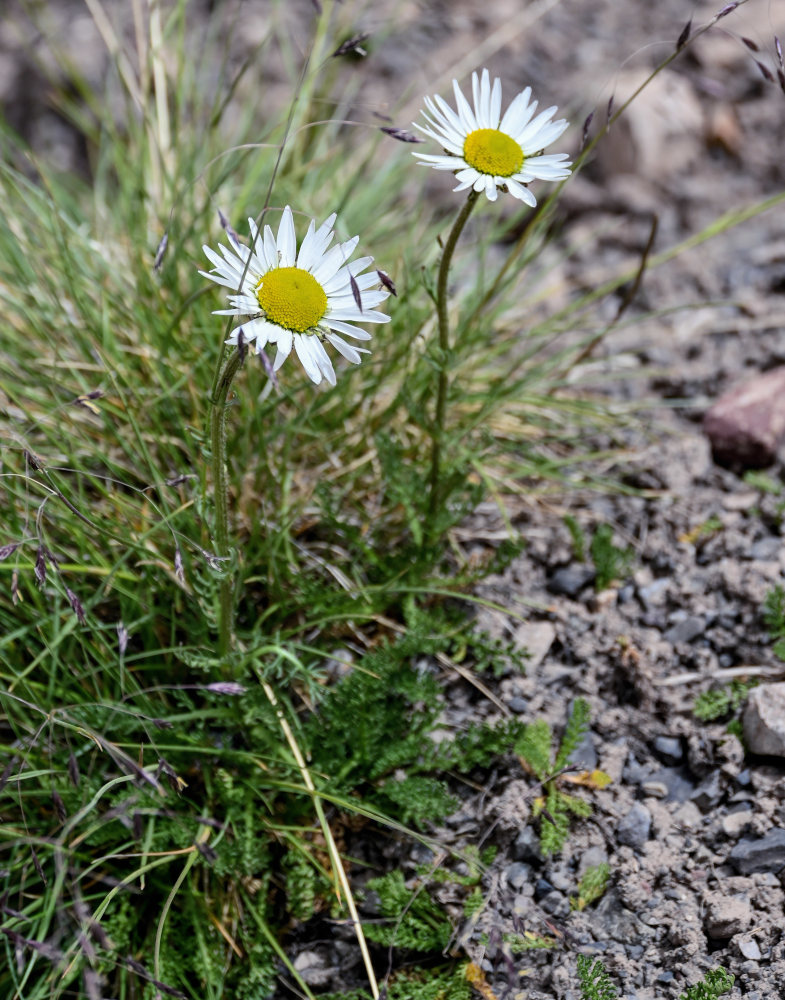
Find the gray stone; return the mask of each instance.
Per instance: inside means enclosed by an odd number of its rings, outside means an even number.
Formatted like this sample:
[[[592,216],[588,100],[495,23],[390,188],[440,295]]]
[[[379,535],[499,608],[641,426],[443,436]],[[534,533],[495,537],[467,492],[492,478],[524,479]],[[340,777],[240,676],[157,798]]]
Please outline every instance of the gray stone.
[[[665,602],[667,591],[671,581],[666,577],[662,577],[657,579],[645,586],[639,588],[637,593],[640,600],[644,607],[649,610],[661,605]]]
[[[706,628],[706,620],[703,616],[692,615],[677,623],[667,630],[664,634],[663,638],[667,641],[673,644],[688,643],[703,634]]]
[[[737,943],[740,954],[746,959],[754,961],[758,961],[763,957],[759,946],[757,942],[754,938],[741,938]]]
[[[785,829],[779,828],[770,831],[763,837],[754,839],[750,838],[743,839],[736,844],[731,851],[729,857],[730,862],[739,873],[746,875],[761,872],[769,872],[778,873],[785,865]]]
[[[507,881],[510,886],[515,889],[520,889],[526,884],[532,881],[532,871],[531,866],[522,862],[515,862],[509,865],[505,872]]]
[[[675,764],[679,762],[683,759],[683,750],[680,739],[676,737],[660,736],[654,740],[654,750],[656,754],[668,764]]]
[[[706,908],[704,918],[704,929],[708,937],[718,940],[726,940],[747,929],[752,920],[752,911],[748,901],[739,897],[727,897],[719,893],[713,893],[706,899]]]
[[[543,911],[555,917],[563,918],[569,915],[570,911],[570,904],[568,898],[562,893],[556,890],[553,890],[545,895],[539,902],[539,905]]]
[[[723,830],[728,837],[732,839],[736,839],[751,825],[753,818],[752,810],[748,809],[744,809],[729,813],[723,818],[721,823]]]
[[[723,792],[721,777],[719,771],[714,771],[700,783],[691,796],[691,799],[703,813],[708,812],[718,804],[722,796]]]
[[[520,624],[513,635],[513,643],[517,648],[525,651],[527,655],[527,668],[532,669],[538,666],[548,653],[556,637],[554,625],[547,621],[533,621]]]
[[[517,861],[523,861],[541,863],[543,859],[539,843],[539,839],[534,829],[530,826],[526,826],[521,831],[517,837],[513,845],[512,852],[513,858]]]
[[[551,577],[547,585],[549,591],[554,594],[576,598],[585,587],[593,582],[596,574],[592,567],[581,565],[573,565],[559,568]]]
[[[761,684],[750,691],[743,715],[743,728],[745,741],[749,750],[753,753],[770,756],[785,757],[785,682]]]
[[[635,848],[640,848],[648,840],[651,827],[651,814],[648,808],[641,803],[635,803],[617,825],[616,836],[620,843]]]
[[[778,536],[767,536],[753,543],[749,550],[748,555],[750,559],[762,561],[774,561],[778,560],[783,548],[783,539]]]

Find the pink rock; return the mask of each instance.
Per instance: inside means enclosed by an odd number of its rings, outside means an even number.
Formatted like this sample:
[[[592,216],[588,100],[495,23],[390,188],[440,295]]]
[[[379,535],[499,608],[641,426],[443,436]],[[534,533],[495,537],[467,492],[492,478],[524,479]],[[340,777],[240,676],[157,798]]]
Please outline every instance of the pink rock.
[[[704,416],[703,429],[710,442],[714,459],[717,464],[737,470],[760,468],[770,465],[776,460],[778,447],[785,437],[785,367],[779,367],[766,373],[757,375],[727,392],[711,406]]]

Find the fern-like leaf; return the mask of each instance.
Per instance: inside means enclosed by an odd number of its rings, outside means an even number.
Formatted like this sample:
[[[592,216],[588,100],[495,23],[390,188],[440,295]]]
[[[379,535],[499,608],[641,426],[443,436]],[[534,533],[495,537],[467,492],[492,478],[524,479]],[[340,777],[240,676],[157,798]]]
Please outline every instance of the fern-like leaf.
[[[577,698],[574,702],[565,730],[559,750],[555,761],[554,770],[561,770],[567,763],[570,757],[579,745],[589,727],[590,713],[590,706],[584,698]]]
[[[618,996],[618,990],[611,981],[601,959],[583,955],[578,955],[577,962],[581,991],[582,1000],[615,1000]]]

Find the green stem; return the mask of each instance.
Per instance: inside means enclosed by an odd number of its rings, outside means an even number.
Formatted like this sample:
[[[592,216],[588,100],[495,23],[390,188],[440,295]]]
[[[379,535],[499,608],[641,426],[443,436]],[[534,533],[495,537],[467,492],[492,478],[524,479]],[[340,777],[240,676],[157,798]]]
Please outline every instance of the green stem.
[[[228,561],[230,555],[228,521],[228,479],[226,465],[226,406],[228,394],[232,381],[242,362],[239,350],[234,350],[225,363],[217,380],[212,398],[211,429],[212,463],[215,516],[215,540],[216,554],[220,559]],[[231,569],[227,565],[220,581],[219,596],[219,627],[218,650],[220,658],[227,656],[233,641],[234,581]]]
[[[448,374],[450,355],[448,304],[448,279],[451,260],[460,235],[479,196],[479,192],[472,190],[454,222],[442,252],[437,283],[437,311],[440,357],[438,385],[432,439],[431,466],[429,480],[429,498],[426,527],[426,538],[431,535],[435,516],[439,506],[440,494],[441,448],[444,430],[449,382]]]

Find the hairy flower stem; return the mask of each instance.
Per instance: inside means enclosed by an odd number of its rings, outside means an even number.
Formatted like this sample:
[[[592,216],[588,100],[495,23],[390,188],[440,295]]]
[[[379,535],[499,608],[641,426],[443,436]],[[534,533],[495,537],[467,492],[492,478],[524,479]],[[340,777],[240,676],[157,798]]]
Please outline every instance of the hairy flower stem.
[[[242,363],[241,352],[235,349],[226,361],[217,380],[212,400],[211,427],[212,463],[215,517],[215,540],[216,554],[222,561],[224,572],[220,581],[218,626],[219,624],[218,651],[220,657],[224,658],[230,650],[233,642],[234,591],[234,577],[228,564],[230,555],[228,521],[228,479],[226,465],[226,406],[228,394],[232,381]]]
[[[443,248],[438,274],[437,291],[437,312],[440,356],[439,361],[439,373],[434,421],[431,434],[432,440],[431,463],[429,482],[429,496],[425,531],[426,542],[432,541],[433,525],[441,500],[441,449],[445,426],[446,408],[449,385],[450,347],[448,305],[448,279],[451,260],[460,235],[479,196],[479,192],[472,190],[455,220]]]

